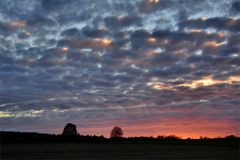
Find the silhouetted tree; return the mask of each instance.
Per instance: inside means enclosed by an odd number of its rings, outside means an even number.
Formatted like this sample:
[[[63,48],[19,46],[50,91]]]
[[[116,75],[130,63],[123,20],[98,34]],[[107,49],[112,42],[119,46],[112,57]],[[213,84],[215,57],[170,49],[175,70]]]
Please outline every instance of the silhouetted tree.
[[[112,130],[110,136],[112,138],[118,138],[123,137],[123,130],[119,127],[115,126]]]
[[[64,128],[62,135],[78,135],[78,134],[77,130],[76,125],[75,125],[71,123],[67,123],[65,127]]]

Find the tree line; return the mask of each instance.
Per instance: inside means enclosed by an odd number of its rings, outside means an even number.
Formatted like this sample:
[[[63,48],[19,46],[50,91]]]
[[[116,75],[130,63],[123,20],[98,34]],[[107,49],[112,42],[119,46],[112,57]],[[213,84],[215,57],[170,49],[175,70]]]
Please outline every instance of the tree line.
[[[239,146],[240,138],[236,136],[232,135],[224,137],[212,138],[204,137],[200,137],[200,139],[183,139],[180,137],[174,135],[164,136],[157,136],[156,138],[152,137],[123,137],[124,133],[122,129],[117,126],[113,127],[110,133],[110,138],[105,138],[102,134],[102,136],[89,135],[85,136],[78,133],[76,125],[68,122],[64,128],[62,133],[57,135],[53,134],[48,134],[29,132],[16,132],[0,131],[0,144],[12,144],[35,143],[129,143],[140,143],[140,144],[144,143],[163,144],[167,144],[171,145],[174,144],[206,145],[212,145],[235,146]]]

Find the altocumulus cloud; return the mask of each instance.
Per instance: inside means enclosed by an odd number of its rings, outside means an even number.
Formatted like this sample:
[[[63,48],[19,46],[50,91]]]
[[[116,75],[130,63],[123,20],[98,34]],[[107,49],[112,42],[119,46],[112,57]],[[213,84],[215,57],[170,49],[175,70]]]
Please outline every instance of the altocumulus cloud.
[[[53,132],[58,133],[63,124],[68,121],[74,122],[82,129],[83,133],[103,134],[108,135],[108,130],[114,125],[120,125],[124,127],[127,135],[138,135],[140,128],[149,125],[148,130],[141,135],[156,135],[160,133],[196,136],[203,134],[211,136],[230,134],[239,134],[237,127],[239,123],[240,87],[240,21],[239,2],[234,0],[221,0],[217,1],[209,0],[198,1],[158,0],[124,0],[118,1],[78,0],[50,0],[32,1],[28,0],[16,1],[1,0],[0,5],[0,116],[1,123],[0,130],[12,130]],[[177,128],[172,130],[169,126]],[[219,133],[220,127],[223,132]],[[198,122],[199,126],[193,123]],[[196,132],[200,127],[201,131]]]

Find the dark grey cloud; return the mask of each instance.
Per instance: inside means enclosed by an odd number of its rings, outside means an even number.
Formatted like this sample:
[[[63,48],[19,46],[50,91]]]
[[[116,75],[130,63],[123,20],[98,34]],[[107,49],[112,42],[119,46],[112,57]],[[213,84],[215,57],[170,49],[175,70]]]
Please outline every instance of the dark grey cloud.
[[[49,27],[54,27],[56,26],[56,22],[52,19],[45,16],[36,14],[37,15],[33,15],[30,17],[29,18],[26,23],[31,27],[38,27],[42,26]]]
[[[105,37],[109,35],[109,31],[108,31],[105,29],[96,29],[92,27],[87,26],[83,28],[82,31],[83,35],[87,37]]]
[[[71,0],[42,0],[41,3],[42,7],[48,11],[52,11],[62,9],[62,7],[66,6],[66,4],[71,3]]]
[[[121,28],[128,27],[132,26],[130,25],[134,25],[136,26],[141,25],[141,18],[139,17],[134,16],[130,15],[126,16],[114,16],[106,17],[104,20],[106,26],[111,29],[117,30]]]
[[[236,2],[233,2],[231,8],[230,7],[231,10],[229,11],[234,13],[232,14],[239,14],[240,12],[240,2],[238,1],[234,1]]]
[[[174,76],[172,77],[180,76],[186,74],[191,73],[191,68],[179,65],[170,65],[172,66],[167,66],[163,68],[158,67],[154,68],[153,69],[150,73],[154,76],[161,77],[167,77]]]
[[[76,28],[71,28],[67,29],[63,31],[62,30],[61,36],[66,37],[81,37],[82,36],[80,30]]]
[[[144,13],[148,13],[155,12],[159,10],[166,10],[170,8],[175,4],[170,2],[172,1],[162,0],[164,1],[160,1],[156,0],[158,1],[141,1],[138,3],[139,11]],[[176,3],[178,3],[177,0]]]
[[[164,53],[166,54],[161,54],[152,58],[150,61],[150,63],[155,65],[158,66],[165,66],[177,64],[175,63],[180,59],[176,56],[172,55],[168,53]]]

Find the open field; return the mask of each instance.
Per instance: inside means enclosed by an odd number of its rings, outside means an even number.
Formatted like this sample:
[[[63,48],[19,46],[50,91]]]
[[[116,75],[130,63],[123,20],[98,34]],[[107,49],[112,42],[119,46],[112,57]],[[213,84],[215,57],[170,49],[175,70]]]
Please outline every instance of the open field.
[[[196,145],[176,145],[154,144],[87,144],[65,143],[53,144],[6,144],[1,146],[1,160],[8,160],[25,159],[23,160],[32,159],[70,159],[93,160],[106,160],[110,159],[121,160],[123,159],[148,160],[152,159],[157,160],[239,160],[239,147],[223,146],[218,146],[210,145],[212,146]]]

